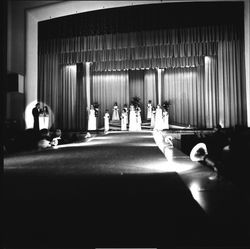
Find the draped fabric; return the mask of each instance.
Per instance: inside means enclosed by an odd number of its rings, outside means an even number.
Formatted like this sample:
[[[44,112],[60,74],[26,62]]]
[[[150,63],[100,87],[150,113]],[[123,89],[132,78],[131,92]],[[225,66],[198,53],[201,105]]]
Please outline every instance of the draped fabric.
[[[39,70],[38,73],[38,101],[49,107],[49,127],[53,128],[58,127],[58,114],[60,110],[59,105],[60,92],[58,91],[60,79],[59,59],[57,54],[44,54],[39,56],[38,65]]]
[[[78,65],[77,74],[67,67],[79,63],[91,62],[91,102],[98,102],[100,106],[99,120],[102,125],[105,108],[111,112],[114,102],[117,102],[120,109],[136,95],[140,97],[145,108],[148,100],[152,101],[153,105],[157,105],[157,83],[158,79],[156,68],[163,69],[161,80],[162,89],[162,101],[170,100],[172,104],[170,108],[170,123],[184,125],[190,125],[202,128],[209,128],[214,127],[216,123],[220,123],[225,127],[231,127],[237,124],[246,125],[246,107],[243,40],[243,33],[241,25],[231,25],[219,25],[151,30],[121,33],[114,33],[94,35],[81,35],[70,37],[61,37],[44,40],[39,40],[39,73],[38,77],[39,87],[39,99],[49,105],[55,114],[54,126],[67,129],[82,129],[86,128],[83,118],[86,114],[86,94],[84,86],[86,78]],[[142,113],[145,115],[145,109]]]
[[[152,69],[150,70],[146,70],[144,76],[144,97],[143,101],[144,105],[144,117],[146,120],[147,110],[147,104],[150,99],[152,102],[152,106],[156,106],[158,104],[157,101],[157,71]]]
[[[116,72],[93,72],[92,77],[92,85],[93,89],[92,94],[92,99],[93,103],[96,102],[100,105],[99,108],[100,111],[98,115],[98,123],[102,125],[104,121],[103,119],[106,109],[108,109],[110,114],[112,114],[113,106],[116,101],[119,109],[120,114],[124,104],[129,104],[129,80],[128,71]]]
[[[206,120],[205,118],[204,111],[206,103],[204,101],[204,83],[203,79],[204,73],[204,67],[198,67],[196,68],[174,68],[166,69],[163,74],[162,95],[163,101],[170,101],[171,104],[169,110],[169,122],[172,124],[185,125],[189,125],[201,127],[205,127]]]
[[[219,107],[219,121],[226,127],[237,125],[246,125],[246,89],[244,70],[243,46],[241,41],[223,41],[218,44],[218,79],[219,99],[218,103]]]
[[[233,43],[224,42],[226,43],[220,43],[219,48],[220,48],[218,57],[204,57],[205,61],[204,66],[195,68],[179,68],[165,69],[163,77],[163,101],[167,100],[171,102],[170,111],[170,123],[182,125],[191,125],[196,127],[209,128],[214,128],[218,122],[224,127],[231,127],[237,125],[246,125],[246,108],[245,85],[243,80],[242,65],[243,62],[240,51],[241,47],[238,42]]]
[[[130,100],[134,97],[136,96],[140,98],[140,102],[142,103],[141,110],[142,118],[146,117],[147,110],[146,106],[148,102],[148,100],[152,100],[152,105],[156,106],[156,70],[152,69],[148,70],[129,70],[129,92]]]
[[[61,80],[59,83],[59,87],[58,89],[60,98],[59,99],[59,107],[60,107],[58,112],[59,120],[59,127],[60,127],[64,130],[76,130],[77,126],[77,121],[76,108],[77,104],[76,99],[77,99],[76,95],[76,65],[74,66],[62,66],[61,69]]]
[[[144,103],[144,77],[145,73],[144,70],[129,70],[129,100],[131,101],[133,97],[137,96],[138,97],[140,98],[140,102],[143,103]]]
[[[66,38],[44,40],[39,42],[39,51],[42,53],[49,53],[54,52],[60,54],[60,64],[75,64],[81,62],[93,61],[93,70],[97,71],[130,69],[143,68],[153,68],[157,67],[164,68],[168,67],[195,66],[202,65],[204,56],[213,56],[217,54],[218,46],[218,42],[226,40],[237,40],[242,39],[242,32],[237,25],[219,25],[215,26],[194,27],[186,28],[177,28],[161,30],[156,30],[122,33],[82,36],[78,36]]]
[[[87,127],[87,111],[86,92],[86,65],[85,65],[82,63],[78,63],[77,65],[76,72],[77,74],[76,79],[76,128],[79,130],[85,130]]]

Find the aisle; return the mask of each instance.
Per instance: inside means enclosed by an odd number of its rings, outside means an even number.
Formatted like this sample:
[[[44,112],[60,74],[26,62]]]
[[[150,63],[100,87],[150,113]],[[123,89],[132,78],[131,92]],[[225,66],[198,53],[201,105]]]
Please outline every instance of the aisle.
[[[99,135],[90,139],[88,142],[76,143],[58,146],[57,148],[27,153],[22,153],[8,157],[4,161],[6,174],[37,175],[41,174],[44,175],[76,175],[76,176],[88,174],[113,174],[136,173],[150,173],[159,172],[159,167],[160,168],[167,168],[166,159],[156,145],[151,132],[112,132],[105,135]],[[162,169],[160,172],[165,172]]]
[[[151,132],[129,133],[113,132],[107,135],[97,136],[87,142],[62,146],[57,149],[16,155],[5,159],[5,176],[4,183],[5,187],[4,196],[6,206],[5,215],[7,221],[4,232],[5,244],[10,247],[69,247],[160,247],[208,244],[210,239],[207,235],[209,224],[205,213],[193,198],[189,190],[177,173],[166,173],[154,170],[152,166],[161,164],[161,168],[168,162],[154,142],[153,136]]]

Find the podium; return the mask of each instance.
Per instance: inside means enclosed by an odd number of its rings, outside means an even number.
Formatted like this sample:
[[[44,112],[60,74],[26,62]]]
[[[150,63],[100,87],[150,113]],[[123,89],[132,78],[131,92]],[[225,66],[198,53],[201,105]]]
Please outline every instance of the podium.
[[[39,116],[39,128],[40,130],[45,129],[49,129],[49,116],[46,116],[43,115]]]

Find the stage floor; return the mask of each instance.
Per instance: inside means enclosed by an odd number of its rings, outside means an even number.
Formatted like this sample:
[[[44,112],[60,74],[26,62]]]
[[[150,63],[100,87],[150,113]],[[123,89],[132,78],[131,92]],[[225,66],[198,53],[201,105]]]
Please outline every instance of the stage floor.
[[[244,202],[243,196],[227,182],[222,179],[211,181],[209,177],[212,171],[200,164],[191,162],[188,156],[184,155],[178,150],[174,148],[171,159],[161,151],[157,144],[157,136],[151,132],[121,132],[117,131],[104,134],[97,134],[85,142],[72,143],[41,151],[20,153],[4,157],[4,182],[5,224],[4,239],[5,247],[132,247],[162,247],[169,248],[173,246],[243,246],[249,242],[249,208]]]

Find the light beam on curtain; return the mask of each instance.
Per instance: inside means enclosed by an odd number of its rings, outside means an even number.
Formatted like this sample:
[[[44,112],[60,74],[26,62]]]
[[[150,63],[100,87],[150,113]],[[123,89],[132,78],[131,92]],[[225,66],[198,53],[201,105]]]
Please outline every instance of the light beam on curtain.
[[[77,103],[76,100],[77,99],[76,92],[76,65],[73,65],[69,66],[62,66],[61,69],[61,81],[59,84],[59,91],[60,95],[59,100],[59,108],[60,106],[59,113],[59,126],[64,130],[76,130],[77,126],[77,122],[76,107]]]
[[[206,121],[205,125],[207,128],[211,128],[215,127],[217,123],[219,123],[218,107],[219,93],[218,84],[217,63],[217,58],[215,57],[207,56],[203,59],[205,60],[204,85],[204,92],[205,114],[205,121]]]
[[[100,105],[99,108],[98,122],[99,126],[103,126],[104,121],[103,120],[104,115],[107,108],[109,111],[110,117],[112,117],[112,113],[113,107],[115,102],[117,102],[119,109],[120,114],[124,104],[129,104],[129,79],[127,71],[118,71],[114,72],[93,72],[92,77],[92,102],[96,102]]]

